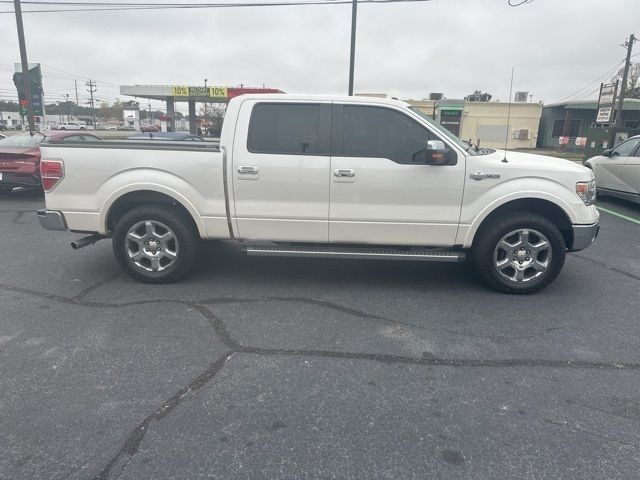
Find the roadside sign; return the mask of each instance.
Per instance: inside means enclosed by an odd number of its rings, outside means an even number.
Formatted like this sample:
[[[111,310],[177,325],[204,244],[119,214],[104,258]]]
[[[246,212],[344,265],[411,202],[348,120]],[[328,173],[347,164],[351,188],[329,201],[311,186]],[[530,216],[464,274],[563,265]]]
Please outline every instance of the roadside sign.
[[[215,98],[224,98],[226,99],[228,95],[227,87],[217,86],[212,86],[214,87],[209,87],[209,96]]]
[[[188,86],[180,85],[173,85],[172,88],[172,92],[173,96],[189,96],[189,88]]]
[[[609,105],[614,103],[616,95],[616,83],[612,84],[603,84],[601,87],[599,103],[605,105]]]
[[[600,107],[597,114],[596,123],[607,124],[605,123],[610,123],[612,115],[613,110],[613,106],[608,106],[604,107]]]
[[[596,124],[610,124],[613,120],[613,114],[615,101],[617,96],[618,82],[607,84],[601,84],[597,111]]]

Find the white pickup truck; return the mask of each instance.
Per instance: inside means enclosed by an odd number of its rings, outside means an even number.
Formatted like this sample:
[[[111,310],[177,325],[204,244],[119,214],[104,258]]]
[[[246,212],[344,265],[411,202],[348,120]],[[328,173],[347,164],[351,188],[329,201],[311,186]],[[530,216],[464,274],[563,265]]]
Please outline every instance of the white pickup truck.
[[[44,228],[92,234],[71,244],[75,249],[111,236],[115,256],[126,272],[142,281],[155,283],[175,281],[189,271],[196,263],[201,239],[232,239],[240,242],[248,255],[263,255],[459,262],[469,255],[483,279],[495,289],[510,293],[532,293],[551,283],[563,267],[566,252],[587,248],[597,236],[599,215],[594,205],[596,188],[593,173],[585,167],[559,159],[523,153],[480,149],[467,145],[411,105],[390,99],[355,97],[319,97],[304,95],[244,95],[229,101],[219,147],[202,142],[87,142],[42,145],[41,171],[47,209],[37,212]]]

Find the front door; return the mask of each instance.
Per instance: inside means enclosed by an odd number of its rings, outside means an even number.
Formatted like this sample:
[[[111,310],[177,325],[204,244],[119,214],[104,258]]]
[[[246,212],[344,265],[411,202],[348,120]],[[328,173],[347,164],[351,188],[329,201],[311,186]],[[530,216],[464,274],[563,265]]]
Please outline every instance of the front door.
[[[265,102],[254,100],[242,103],[234,141],[232,165],[235,218],[240,238],[277,241],[328,242],[330,118],[331,103]]]
[[[393,107],[335,104],[333,120],[333,153],[331,159],[330,209],[329,218],[329,241],[340,243],[362,243],[392,245],[416,245],[449,246],[454,245],[458,227],[464,184],[464,155],[446,143],[452,162],[447,165],[428,165],[424,163],[427,140],[444,141],[412,117]]]
[[[609,157],[602,157],[594,166],[596,179],[598,187],[629,193],[634,193],[627,181],[626,176],[628,166],[632,161],[634,153],[640,146],[640,136],[626,140],[612,149]]]

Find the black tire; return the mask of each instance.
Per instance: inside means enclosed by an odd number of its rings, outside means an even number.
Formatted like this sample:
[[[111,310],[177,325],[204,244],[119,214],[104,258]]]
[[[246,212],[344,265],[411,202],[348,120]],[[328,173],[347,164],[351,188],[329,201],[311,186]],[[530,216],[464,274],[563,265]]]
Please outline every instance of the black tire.
[[[488,224],[482,226],[475,238],[471,254],[477,271],[482,279],[492,288],[503,293],[516,294],[528,294],[536,292],[546,287],[558,276],[564,264],[566,255],[566,246],[564,238],[555,224],[545,217],[534,213],[522,212],[512,212],[493,220]],[[536,277],[532,277],[537,273],[532,267],[528,269],[532,278],[521,281],[510,280],[501,274],[495,264],[494,257],[499,242],[507,235],[520,229],[536,231],[544,236],[550,246],[546,254],[550,254],[546,269]],[[517,257],[513,257],[514,262],[507,258],[508,263],[517,263]],[[511,267],[514,277],[517,273],[517,269]],[[515,255],[515,251],[508,253],[509,257]],[[510,272],[508,265],[504,271]],[[544,256],[545,252],[539,254]]]
[[[200,237],[190,218],[170,206],[158,205],[142,205],[131,210],[125,214],[118,220],[114,230],[112,242],[115,257],[124,270],[132,277],[142,282],[158,284],[176,282],[192,269],[196,261],[200,247]],[[158,271],[151,271],[144,268],[135,262],[128,253],[132,244],[126,239],[130,229],[141,222],[147,221],[164,225],[174,234],[176,241],[174,245],[176,254],[173,263]],[[151,268],[151,261],[146,268]]]

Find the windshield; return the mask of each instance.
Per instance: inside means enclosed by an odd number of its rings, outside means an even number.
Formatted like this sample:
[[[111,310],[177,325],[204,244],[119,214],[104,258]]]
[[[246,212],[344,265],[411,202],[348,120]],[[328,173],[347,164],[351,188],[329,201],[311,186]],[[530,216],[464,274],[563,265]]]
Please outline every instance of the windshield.
[[[477,155],[480,154],[471,147],[468,143],[463,141],[451,132],[439,124],[417,107],[410,107],[408,108],[417,114],[423,119],[439,133],[457,145],[471,155]]]
[[[35,134],[32,136],[28,134],[16,134],[8,137],[0,140],[0,147],[28,147],[35,146],[41,143],[46,137],[41,134]]]

